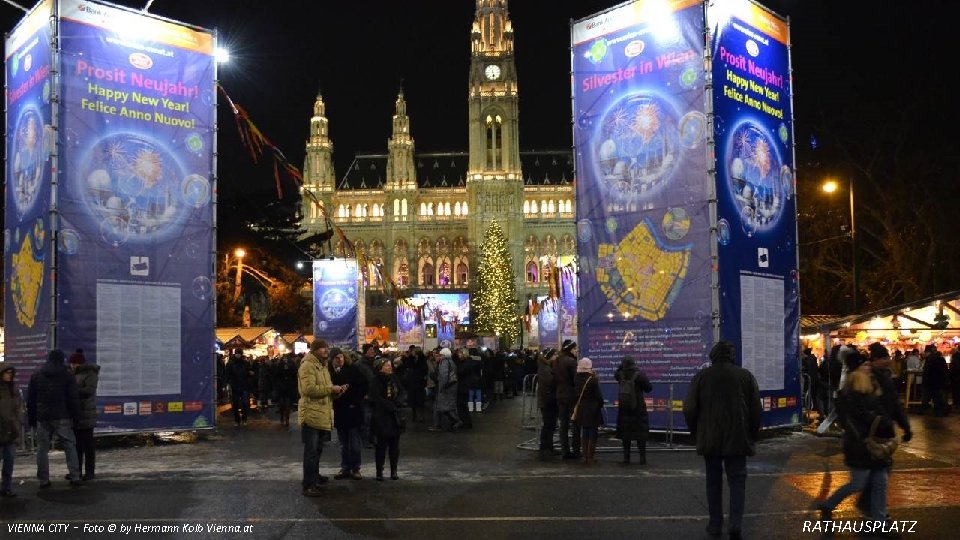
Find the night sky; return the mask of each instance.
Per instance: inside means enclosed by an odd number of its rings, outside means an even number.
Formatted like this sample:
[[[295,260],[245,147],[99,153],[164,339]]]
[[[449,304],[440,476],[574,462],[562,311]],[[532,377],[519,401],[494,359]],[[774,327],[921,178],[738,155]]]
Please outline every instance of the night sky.
[[[297,167],[301,166],[313,103],[319,87],[326,101],[338,178],[342,176],[356,152],[385,152],[396,93],[402,79],[418,151],[465,151],[467,144],[467,82],[469,62],[469,32],[476,4],[473,0],[350,1],[155,0],[150,13],[220,31],[221,44],[231,49],[233,60],[221,69],[221,84]],[[810,147],[811,134],[826,141],[826,132],[855,136],[865,113],[880,118],[912,106],[905,128],[917,133],[917,144],[956,142],[956,120],[954,63],[949,57],[960,4],[953,0],[918,0],[911,2],[808,0],[765,0],[763,4],[792,19],[795,113],[800,181],[805,177],[804,165],[834,158],[822,143],[815,153]],[[601,0],[512,0],[508,6],[515,31],[520,94],[521,150],[570,148],[569,21],[618,4]],[[219,143],[221,203],[273,189],[272,167],[254,167],[239,142],[231,114],[221,98]],[[23,13],[0,2],[3,28],[10,30]],[[126,0],[118,3],[141,9],[147,2]]]

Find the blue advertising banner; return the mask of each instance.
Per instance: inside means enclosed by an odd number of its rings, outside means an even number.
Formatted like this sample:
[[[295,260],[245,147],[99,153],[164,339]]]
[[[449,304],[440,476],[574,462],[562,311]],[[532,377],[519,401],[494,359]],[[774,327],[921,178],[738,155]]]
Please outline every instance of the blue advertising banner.
[[[60,147],[63,160],[59,186],[59,289],[58,322],[60,347],[68,352],[83,347],[88,361],[100,365],[98,397],[100,431],[127,431],[212,427],[216,418],[213,374],[214,322],[212,273],[215,86],[214,35],[128,10],[80,0],[59,1],[63,97],[60,110]]]
[[[6,110],[6,162],[5,185],[4,264],[5,360],[18,369],[17,382],[24,387],[32,372],[44,362],[50,345],[51,304],[52,282],[49,270],[54,264],[52,257],[52,234],[50,220],[53,132],[51,98],[53,94],[51,71],[51,33],[49,23],[53,2],[48,0],[36,6],[7,37],[5,43]]]
[[[405,349],[412,345],[423,347],[424,343],[424,334],[422,321],[416,308],[409,304],[403,303],[398,303],[397,310],[397,340],[399,348]]]
[[[757,377],[763,400],[763,426],[798,425],[800,413],[799,298],[797,274],[796,213],[788,24],[776,15],[746,0],[716,1],[708,12],[711,41],[715,129],[721,337],[736,343],[740,362]]]
[[[540,308],[537,315],[538,319],[538,328],[540,347],[542,349],[551,348],[558,349],[561,343],[559,336],[560,327],[559,302],[555,299],[546,298],[540,302]]]
[[[561,315],[560,336],[561,342],[568,339],[572,341],[577,341],[578,335],[577,301],[579,294],[579,283],[577,273],[573,265],[562,266],[559,270],[560,305]]]
[[[712,342],[711,299],[711,252],[705,103],[703,6],[698,0],[636,0],[575,23],[572,29],[573,57],[574,138],[576,147],[578,260],[580,265],[579,338],[580,355],[591,358],[610,401],[616,400],[615,370],[623,356],[632,355],[654,384],[651,398],[665,404],[670,396],[685,396],[687,384],[706,361],[706,354]],[[670,422],[666,405],[650,414],[652,428],[681,425],[682,419]]]
[[[315,260],[313,264],[314,338],[324,338],[330,346],[357,350],[359,346],[358,325],[358,266],[356,260],[338,259],[334,260]]]

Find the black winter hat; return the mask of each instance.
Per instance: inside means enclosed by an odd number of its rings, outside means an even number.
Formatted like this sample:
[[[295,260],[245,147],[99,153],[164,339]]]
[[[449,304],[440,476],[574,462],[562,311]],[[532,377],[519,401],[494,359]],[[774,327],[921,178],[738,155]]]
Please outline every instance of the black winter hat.
[[[566,352],[570,351],[577,346],[576,342],[568,339],[563,342],[561,349]]]
[[[47,361],[52,363],[59,364],[63,364],[65,360],[65,354],[61,349],[56,349],[49,351]]]
[[[853,351],[846,356],[846,364],[849,373],[854,371],[867,361],[867,358],[863,354],[858,351]]]
[[[873,342],[868,348],[871,359],[889,358],[889,352],[887,348],[878,342]]]

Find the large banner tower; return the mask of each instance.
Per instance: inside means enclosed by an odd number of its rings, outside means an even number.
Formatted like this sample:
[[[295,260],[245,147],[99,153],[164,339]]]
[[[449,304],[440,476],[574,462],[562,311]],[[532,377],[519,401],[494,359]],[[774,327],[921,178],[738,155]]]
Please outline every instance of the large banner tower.
[[[572,24],[573,126],[577,165],[577,231],[580,268],[579,331],[581,355],[592,358],[611,401],[615,398],[614,370],[624,356],[632,355],[655,384],[649,399],[652,428],[682,428],[679,405],[694,374],[708,364],[707,352],[719,338],[737,344],[739,361],[757,375],[764,397],[766,426],[799,424],[799,319],[788,26],[784,20],[747,0],[713,0],[708,8],[702,0],[634,0]]]
[[[215,34],[114,5],[79,0],[44,0],[31,11],[6,40],[7,132],[5,267],[8,290],[4,303],[8,330],[7,360],[18,366],[22,384],[44,360],[48,349],[83,350],[88,361],[100,366],[98,401],[100,431],[144,431],[211,427],[215,421],[213,283],[215,192]]]

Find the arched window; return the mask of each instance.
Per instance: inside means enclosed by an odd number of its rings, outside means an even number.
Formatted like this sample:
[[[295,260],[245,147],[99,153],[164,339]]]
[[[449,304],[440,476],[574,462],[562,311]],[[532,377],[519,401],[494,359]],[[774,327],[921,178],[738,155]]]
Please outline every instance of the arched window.
[[[462,215],[466,216],[467,215],[469,214],[468,203],[464,202],[462,208]]]
[[[354,216],[356,217],[360,217],[363,215],[362,212],[362,205],[358,202],[355,207]]]
[[[429,216],[431,216],[435,215],[434,212],[434,202],[429,202],[427,208],[427,212]]]
[[[576,244],[573,236],[568,234],[564,234],[561,239],[561,255],[574,255],[576,252]]]
[[[399,220],[400,210],[400,199],[396,199],[392,202],[394,202],[393,206],[393,210],[394,220],[397,221]]]
[[[573,212],[572,201],[572,200],[567,199],[565,205],[565,212],[569,214]]]
[[[556,212],[556,210],[555,205],[553,200],[548,201],[548,213],[552,214]]]
[[[469,276],[469,265],[466,258],[457,258],[456,262],[455,283],[458,285],[467,285]]]
[[[444,287],[450,286],[453,282],[452,271],[452,266],[448,258],[444,258],[439,260],[437,276],[437,282],[439,286]]]
[[[493,170],[502,168],[502,156],[501,152],[502,142],[502,119],[500,115],[487,115],[486,120],[486,164],[488,169]]]
[[[402,199],[401,204],[401,215],[403,216],[407,216],[408,212],[407,199]]]
[[[420,286],[433,287],[435,284],[435,267],[432,258],[428,257],[424,257],[420,259]]]
[[[453,244],[453,253],[459,255],[466,255],[468,252],[468,244],[466,240],[463,236],[459,236],[454,239]]]
[[[532,200],[534,201],[531,201],[531,213],[534,214],[538,213],[539,209],[538,207],[538,203],[536,200]]]
[[[451,206],[449,202],[446,202],[444,206],[445,206],[445,215],[449,216],[450,214],[451,216]]]
[[[406,287],[409,286],[409,267],[407,257],[404,256],[396,258],[395,263],[394,279],[397,284],[402,287]]]
[[[423,256],[432,255],[433,251],[433,246],[432,241],[428,238],[423,238],[418,242],[417,249],[417,256]]]
[[[534,261],[529,261],[526,266],[526,283],[539,283],[539,271],[537,263]]]
[[[548,255],[554,257],[558,254],[557,250],[558,244],[556,237],[549,233],[545,238],[542,246],[543,250],[543,254]]]
[[[421,216],[425,216],[428,215],[427,212],[427,208],[426,203],[422,202],[421,201],[420,208],[420,212],[419,212]]]
[[[460,202],[456,202],[454,208],[454,213],[457,217],[461,215],[461,204]]]
[[[523,213],[525,214],[529,214],[530,212],[530,201],[526,200],[525,199],[523,206]]]

